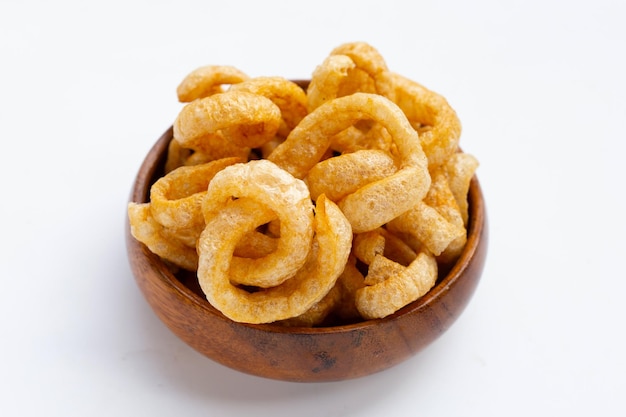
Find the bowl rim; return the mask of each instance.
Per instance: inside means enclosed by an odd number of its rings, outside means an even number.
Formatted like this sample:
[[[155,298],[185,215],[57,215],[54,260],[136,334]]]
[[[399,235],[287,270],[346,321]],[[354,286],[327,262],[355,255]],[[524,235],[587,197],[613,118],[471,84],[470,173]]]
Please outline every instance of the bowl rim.
[[[320,335],[364,330],[373,325],[393,322],[404,316],[419,314],[419,310],[425,310],[439,299],[462,277],[463,273],[468,267],[478,248],[481,238],[487,239],[483,234],[486,212],[482,191],[478,178],[475,174],[471,180],[468,194],[469,208],[469,217],[467,233],[468,238],[462,253],[444,277],[438,280],[433,288],[421,297],[390,315],[382,318],[364,320],[357,322],[321,327],[287,326],[272,323],[254,324],[233,321],[221,313],[205,299],[201,297],[179,280],[162,259],[151,252],[142,242],[134,242],[143,247],[142,253],[150,258],[149,263],[154,269],[158,269],[159,276],[180,294],[184,299],[217,319],[267,332],[307,335]],[[129,196],[129,202],[143,203],[149,201],[150,186],[161,176],[164,167],[167,148],[173,137],[173,128],[171,125],[153,145],[140,166]],[[126,216],[126,231],[129,236],[130,225]]]

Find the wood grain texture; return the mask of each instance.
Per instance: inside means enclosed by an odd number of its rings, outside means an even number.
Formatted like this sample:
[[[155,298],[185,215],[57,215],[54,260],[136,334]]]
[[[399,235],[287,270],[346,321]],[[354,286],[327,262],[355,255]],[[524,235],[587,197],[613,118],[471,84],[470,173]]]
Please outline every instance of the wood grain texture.
[[[460,258],[448,273],[425,296],[386,318],[345,325],[321,328],[289,328],[272,324],[252,325],[233,322],[211,306],[194,284],[194,279],[175,275],[160,259],[132,237],[128,223],[126,223],[126,242],[129,261],[138,286],[156,314],[168,328],[189,345],[212,360],[238,371],[272,379],[302,382],[335,381],[361,377],[387,369],[404,361],[419,352],[445,332],[458,318],[470,300],[479,282],[487,255],[488,233],[485,203],[479,181],[474,177],[469,191],[470,214],[467,244]],[[147,202],[150,186],[162,172],[168,145],[172,138],[171,128],[166,131],[149,152],[140,168],[129,199],[135,202]]]

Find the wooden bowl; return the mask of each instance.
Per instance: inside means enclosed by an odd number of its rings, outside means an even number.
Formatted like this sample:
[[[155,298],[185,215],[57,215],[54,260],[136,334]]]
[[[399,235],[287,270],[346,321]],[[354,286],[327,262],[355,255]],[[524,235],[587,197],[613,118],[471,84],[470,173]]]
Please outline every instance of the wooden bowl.
[[[137,283],[150,306],[167,327],[189,345],[212,360],[238,371],[272,379],[305,382],[338,381],[365,376],[394,366],[414,355],[436,339],[452,325],[466,307],[480,279],[486,255],[488,233],[484,200],[478,180],[473,178],[469,193],[470,214],[467,244],[458,261],[425,296],[385,318],[323,328],[295,328],[269,324],[257,325],[237,323],[227,318],[209,304],[193,276],[175,275],[160,259],[132,237],[127,220],[126,229],[126,244],[131,267]],[[161,137],[149,152],[140,168],[132,189],[130,200],[136,202],[148,202],[150,186],[162,175],[169,142],[173,139],[171,127]]]

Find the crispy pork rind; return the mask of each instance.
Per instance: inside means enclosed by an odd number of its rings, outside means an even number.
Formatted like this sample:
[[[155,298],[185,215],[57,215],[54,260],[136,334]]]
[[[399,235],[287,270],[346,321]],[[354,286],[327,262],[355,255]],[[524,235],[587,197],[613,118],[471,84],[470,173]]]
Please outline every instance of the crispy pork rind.
[[[249,76],[237,68],[232,66],[222,65],[209,65],[197,68],[186,76],[182,81],[177,88],[177,95],[180,102],[190,102],[195,100],[201,98],[224,92],[224,85],[233,85],[247,80]]]
[[[308,110],[312,111],[329,100],[359,92],[378,94],[387,98],[392,99],[395,92],[393,88],[393,82],[385,60],[379,52],[370,44],[363,42],[349,42],[341,45],[333,49],[325,60],[313,72],[308,90]]]
[[[311,193],[312,198],[316,199],[319,195],[324,194],[333,201],[338,201],[369,183],[380,180],[394,174],[397,170],[393,157],[387,152],[381,150],[373,149],[371,150],[361,150],[326,159],[313,166],[304,179]]]
[[[275,217],[265,222],[277,218],[280,222],[280,230],[276,250],[265,256],[258,258],[235,257],[230,262],[230,279],[239,284],[261,287],[276,286],[292,276],[306,261],[313,237],[313,206],[308,189],[302,180],[297,179],[267,160],[258,160],[230,166],[217,173],[210,183],[203,200],[202,209],[206,223],[226,207],[233,199],[248,198],[261,202],[273,211]]]
[[[450,189],[456,201],[462,216],[464,224],[467,226],[468,218],[468,202],[467,198],[471,180],[480,163],[473,155],[459,152],[451,156],[445,164],[445,168]]]
[[[209,183],[216,173],[225,167],[242,161],[238,158],[226,158],[201,165],[180,167],[160,178],[150,188],[150,203],[129,203],[128,212],[132,235],[147,246],[153,252],[172,264],[184,269],[192,271],[197,269],[197,253],[195,248],[196,242],[204,227],[204,219],[202,213],[202,202]]]
[[[191,271],[196,271],[198,264],[198,258],[195,247],[189,246],[184,240],[177,237],[177,232],[169,230],[155,220],[152,215],[149,203],[135,203],[131,202],[128,206],[128,211],[130,230],[133,237],[144,244],[153,253],[157,255],[166,261],[178,267]]]
[[[307,114],[307,97],[305,91],[295,83],[282,77],[255,77],[238,84],[232,86],[230,91],[243,91],[259,95],[269,99],[280,109],[282,120],[277,132],[277,135],[284,138],[293,130]]]
[[[366,319],[382,318],[394,313],[401,308],[418,299],[431,289],[437,278],[437,263],[434,255],[422,251],[409,266],[403,266],[381,255],[377,255],[371,265],[365,281],[366,285],[356,292],[356,306],[362,317]]]
[[[394,101],[402,110],[413,126],[419,133],[420,142],[431,167],[444,164],[453,154],[457,152],[461,133],[461,123],[456,113],[443,96],[428,89],[422,85],[401,75],[393,73],[392,78],[395,89]]]
[[[224,209],[207,214],[207,226],[204,230],[198,243],[199,262],[198,277],[201,287],[210,303],[232,320],[250,323],[268,323],[300,316],[325,297],[334,286],[344,267],[350,252],[352,234],[349,223],[334,203],[322,197],[317,201],[315,217],[315,237],[305,264],[294,275],[279,285],[250,292],[231,283],[229,272],[236,244],[246,233],[271,220],[272,214],[262,204],[251,198],[242,198],[230,201]]]
[[[425,294],[435,283],[439,272],[455,263],[466,243],[469,213],[467,196],[471,180],[479,164],[476,158],[459,150],[461,126],[457,115],[445,98],[416,82],[390,71],[380,52],[365,42],[351,42],[336,47],[314,70],[307,90],[282,77],[250,77],[235,67],[217,65],[201,67],[189,73],[177,88],[178,99],[185,104],[175,121],[163,175],[151,186],[149,203],[129,203],[128,212],[131,234],[172,267],[194,271],[207,301],[233,321],[309,327],[387,317]]]
[[[211,141],[216,135],[220,135],[237,146],[253,148],[260,146],[274,138],[282,120],[280,109],[269,99],[263,96],[242,91],[229,92],[218,94],[195,100],[185,105],[174,122],[173,130],[174,140],[178,141],[183,147],[192,149],[201,152],[211,146],[204,143]]]
[[[357,233],[377,228],[404,212],[424,197],[430,185],[430,176],[427,169],[427,161],[420,145],[417,133],[409,124],[403,113],[393,102],[379,95],[366,93],[354,93],[354,94],[330,100],[307,115],[282,143],[267,158],[298,178],[304,178],[320,160],[329,147],[332,136],[362,120],[372,120],[382,125],[390,134],[397,151],[396,160],[399,169],[388,177],[366,184],[343,198],[338,204],[352,225],[353,230]]]
[[[239,158],[225,158],[198,165],[180,167],[160,178],[150,188],[150,207],[154,218],[165,227],[176,229],[181,229],[204,226],[204,219],[202,213],[202,202],[206,194],[209,183],[217,173],[226,167],[234,164],[244,162]]]

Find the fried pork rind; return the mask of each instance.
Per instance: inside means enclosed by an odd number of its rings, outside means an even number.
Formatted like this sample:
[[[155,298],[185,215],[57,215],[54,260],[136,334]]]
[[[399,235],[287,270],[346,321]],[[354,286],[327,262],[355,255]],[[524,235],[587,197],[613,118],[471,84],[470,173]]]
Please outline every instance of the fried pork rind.
[[[329,55],[313,72],[307,92],[309,111],[312,111],[329,100],[359,92],[378,94],[390,99],[394,97],[394,91],[390,73],[383,57],[374,47],[364,42],[349,42],[334,48]]]
[[[356,306],[355,300],[357,291],[365,285],[363,276],[356,265],[356,258],[352,255],[350,255],[346,264],[344,270],[338,279],[336,285],[340,290],[341,298],[339,302],[334,308],[332,314],[342,322],[351,322],[360,321],[362,318]]]
[[[341,84],[347,77],[350,70],[356,67],[354,61],[345,55],[331,55],[326,58],[321,65],[318,66],[313,73],[307,91],[307,98],[308,110],[312,111],[327,101],[338,97]]]
[[[188,158],[195,152],[191,149],[182,147],[178,141],[173,140],[169,142],[168,148],[167,157],[164,169],[165,173],[166,174],[170,172],[179,167],[186,165]]]
[[[130,228],[131,233],[134,238],[146,245],[149,250],[163,259],[181,268],[191,271],[196,271],[198,264],[198,256],[195,247],[191,247],[184,241],[178,238],[176,231],[169,230],[155,220],[152,215],[150,208],[150,203],[135,203],[131,202],[128,206],[128,212]]]
[[[362,150],[382,150],[389,153],[394,152],[393,145],[393,139],[389,133],[382,124],[376,123],[357,126],[359,123],[358,121],[356,126],[351,126],[332,137],[330,145],[330,149],[335,153],[343,154],[355,152]]]
[[[259,95],[241,91],[231,91],[195,100],[185,105],[174,122],[173,131],[174,140],[178,141],[183,147],[202,152],[206,146],[202,142],[211,141],[215,135],[222,135],[229,141],[238,146],[252,148],[260,146],[274,138],[282,120],[280,109],[269,99]]]
[[[457,258],[465,245],[467,238],[467,233],[461,210],[449,185],[449,178],[445,165],[435,169],[431,176],[432,180],[431,187],[423,201],[427,204],[434,208],[452,225],[462,231],[459,236],[452,240],[446,248],[440,255],[440,260],[446,263]]]
[[[393,174],[380,180],[369,183],[343,198],[338,204],[350,222],[355,233],[371,230],[381,226],[407,210],[424,197],[430,185],[430,178],[427,168],[427,161],[421,148],[416,132],[410,125],[401,110],[391,101],[379,95],[364,93],[356,93],[349,96],[337,98],[327,102],[306,116],[282,143],[267,158],[299,179],[305,177],[314,165],[318,163],[330,145],[330,137],[362,120],[372,120],[383,125],[390,134],[397,149],[398,170]]]
[[[357,259],[367,264],[371,264],[376,256],[384,254],[385,244],[385,238],[379,231],[380,229],[356,234],[354,235],[352,252],[356,257]]]
[[[462,216],[464,224],[467,226],[468,218],[468,202],[467,198],[471,180],[479,164],[478,160],[472,155],[460,152],[451,156],[445,164],[445,169],[447,173],[448,181],[450,189],[456,201]]]
[[[377,255],[369,268],[365,286],[356,292],[356,306],[362,317],[366,319],[382,318],[394,313],[408,304],[418,299],[431,289],[436,282],[438,269],[435,257],[426,252],[421,252],[409,266],[405,267],[388,259],[381,255]]]
[[[282,121],[277,133],[281,137],[285,138],[291,131],[307,115],[307,96],[303,89],[295,83],[282,77],[256,77],[232,86],[230,91],[243,91],[263,96],[271,100],[280,109],[282,117]]]
[[[149,203],[129,203],[128,213],[132,235],[169,265],[195,272],[207,300],[231,320],[250,323],[276,323],[285,326],[318,326],[386,317],[425,294],[435,284],[440,267],[444,271],[457,260],[467,241],[469,185],[479,164],[476,158],[459,150],[461,123],[446,98],[403,76],[390,72],[380,52],[365,42],[351,42],[338,46],[315,68],[307,89],[281,77],[250,77],[233,66],[204,66],[193,71],[177,86],[178,101],[186,103],[174,123],[163,176],[152,185]]]
[[[461,167],[463,163],[473,165],[474,158],[470,156],[459,156],[457,161],[467,161],[457,163],[457,170],[446,165],[431,170],[431,185],[425,198],[412,208],[388,223],[387,227],[390,231],[400,234],[408,234],[415,238],[432,253],[443,263],[449,263],[457,259],[465,244],[467,235],[465,215],[467,217],[467,200],[457,193],[460,202],[465,201],[464,211],[459,206],[458,201],[450,185],[450,172],[454,175],[458,170],[463,171]],[[469,172],[473,168],[469,165],[461,175],[455,178],[456,184],[461,190],[469,187]]]
[[[201,207],[203,198],[209,183],[215,174],[225,167],[242,161],[237,158],[227,158],[201,165],[188,167],[181,167],[160,178],[150,188],[150,202],[140,204],[131,202],[128,207],[129,220],[132,234],[135,238],[143,243],[154,253],[173,264],[184,269],[193,271],[197,269],[198,256],[196,250],[196,243],[205,225]]]
[[[280,321],[277,323],[289,327],[312,327],[321,325],[328,316],[332,314],[342,300],[342,290],[340,286],[336,284],[331,289],[320,301],[312,305],[307,311],[300,315],[292,318]]]
[[[451,223],[440,213],[434,208],[421,201],[413,207],[392,220],[387,224],[387,228],[398,235],[407,234],[411,235],[425,246],[435,255],[439,255],[449,246],[451,242],[465,234],[465,230]]]
[[[275,251],[278,245],[278,238],[269,235],[256,230],[254,230],[245,235],[237,245],[234,252],[234,256],[245,258],[260,258],[268,255]]]
[[[168,153],[165,168],[166,174],[181,166],[189,166],[198,165],[225,158],[236,157],[243,160],[247,160],[251,150],[249,147],[244,147],[236,145],[228,140],[219,132],[215,134],[210,135],[198,141],[201,145],[201,150],[199,151],[183,147],[177,140],[172,140],[168,147]]]
[[[419,132],[420,142],[431,167],[441,165],[458,150],[459,141],[461,133],[461,124],[456,113],[444,97],[430,90],[416,82],[398,74],[392,73],[393,84],[395,88],[394,102],[400,107],[415,129]]]
[[[416,250],[411,247],[408,242],[400,237],[395,235],[384,228],[380,228],[376,230],[384,239],[384,250],[383,255],[387,258],[396,262],[402,265],[407,266],[414,260],[417,255]]]
[[[186,76],[177,88],[177,95],[180,102],[190,102],[195,100],[201,98],[224,92],[223,85],[233,85],[244,81],[250,78],[246,74],[233,66],[217,65],[208,65],[196,69]]]
[[[279,285],[253,292],[249,292],[232,284],[229,276],[229,272],[235,246],[246,233],[271,219],[271,213],[261,204],[250,198],[241,198],[231,201],[221,210],[211,215],[198,243],[199,262],[198,271],[199,283],[209,302],[226,316],[235,321],[251,323],[268,323],[300,316],[325,297],[334,286],[346,263],[350,251],[352,235],[349,223],[334,203],[321,197],[316,205],[315,226],[315,237],[305,264],[293,276]]]
[[[348,84],[343,86],[344,90],[340,95],[346,95],[361,91],[368,92],[368,90],[361,87],[366,83],[362,80],[370,80],[373,85],[373,92],[393,100],[395,92],[393,88],[393,80],[383,57],[376,48],[365,42],[349,42],[334,48],[329,55],[343,55],[347,56],[357,65],[353,71],[357,74],[347,76],[350,79],[361,80],[361,82],[353,82],[353,85]]]
[[[336,202],[367,184],[384,178],[394,174],[397,170],[392,156],[386,152],[378,150],[362,150],[326,159],[313,166],[304,179],[314,200],[321,194],[325,194],[330,199]]]
[[[276,250],[265,256],[258,258],[235,257],[230,262],[230,279],[235,283],[267,288],[281,283],[292,276],[306,261],[313,237],[313,206],[308,189],[302,180],[297,179],[267,160],[257,160],[242,164],[236,164],[223,169],[214,176],[209,185],[203,200],[202,209],[206,223],[223,210],[233,198],[250,198],[262,203],[274,211],[274,217],[280,221],[280,230]]]
[[[160,178],[150,188],[150,206],[154,219],[167,228],[182,229],[204,226],[204,219],[202,213],[202,202],[210,182],[217,173],[226,167],[244,161],[239,158],[225,158],[200,165],[180,167]]]

